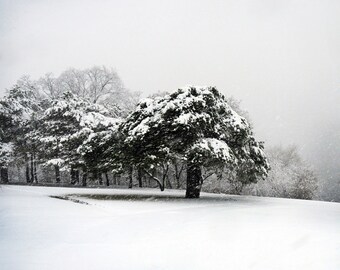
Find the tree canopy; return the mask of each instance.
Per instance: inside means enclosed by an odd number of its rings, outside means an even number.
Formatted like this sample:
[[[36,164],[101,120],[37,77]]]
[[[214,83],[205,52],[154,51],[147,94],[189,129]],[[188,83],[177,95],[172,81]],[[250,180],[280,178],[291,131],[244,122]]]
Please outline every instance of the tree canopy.
[[[215,166],[219,164],[225,164],[232,170],[238,171],[244,182],[255,182],[260,177],[265,177],[269,168],[267,160],[263,151],[263,144],[255,140],[251,128],[246,119],[238,115],[228,104],[224,96],[215,87],[186,87],[165,96],[152,99],[145,99],[138,104],[137,108],[126,120],[122,125],[121,131],[124,135],[123,150],[120,157],[123,162],[130,162],[136,166],[147,171],[154,166],[158,166],[164,162],[168,162],[173,158],[178,157],[187,162],[187,197],[199,197],[202,180],[201,166]]]

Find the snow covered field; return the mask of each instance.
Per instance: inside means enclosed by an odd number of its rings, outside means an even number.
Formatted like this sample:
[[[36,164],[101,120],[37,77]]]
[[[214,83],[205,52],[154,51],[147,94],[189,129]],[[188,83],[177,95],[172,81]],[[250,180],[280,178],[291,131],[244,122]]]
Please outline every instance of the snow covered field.
[[[165,269],[319,269],[336,270],[340,269],[340,204],[324,202],[203,194],[200,200],[183,199],[184,191],[132,190],[121,190],[61,188],[17,186],[0,186],[0,270],[15,269]],[[48,197],[65,195],[74,194],[68,197],[74,201]],[[102,196],[88,198],[86,194],[108,194],[107,200]],[[129,200],[122,200],[122,195],[128,195]],[[84,204],[73,202],[77,200],[88,203]]]

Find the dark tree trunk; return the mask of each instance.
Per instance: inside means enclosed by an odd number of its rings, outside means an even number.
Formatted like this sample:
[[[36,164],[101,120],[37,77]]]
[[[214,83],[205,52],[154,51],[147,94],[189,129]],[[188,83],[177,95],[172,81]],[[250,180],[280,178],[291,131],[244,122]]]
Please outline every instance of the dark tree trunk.
[[[34,159],[33,154],[31,154],[30,159],[30,174],[31,182],[34,183]]]
[[[99,185],[103,185],[103,182],[102,173],[99,173],[98,175],[97,173],[98,177]]]
[[[71,169],[71,174],[70,172],[71,176],[71,184],[74,185],[75,185],[77,181],[76,178],[76,171],[72,166]]]
[[[88,172],[84,171],[82,177],[82,185],[83,187],[87,186],[87,173]]]
[[[109,186],[110,185],[109,176],[108,178],[108,174],[109,173],[105,172],[106,186]]]
[[[78,185],[79,183],[79,177],[80,179],[79,174],[79,170],[75,170],[75,180]]]
[[[129,184],[128,188],[132,188],[133,186],[133,168],[131,165],[129,168],[129,176],[128,174],[129,180]]]
[[[54,168],[55,166],[55,171],[56,183],[59,184],[61,180],[60,175],[60,169],[59,165],[55,165]]]
[[[155,180],[159,187],[161,191],[164,191],[164,179],[162,183],[162,179],[156,178],[158,177],[154,175],[156,174],[155,171],[152,173],[151,173],[148,171],[144,169],[143,171],[151,178],[154,180]]]
[[[186,198],[199,198],[200,194],[202,178],[201,166],[200,168],[199,164],[193,163],[188,163],[187,168],[187,183],[186,194]]]
[[[98,177],[97,172],[93,170],[88,173],[89,180],[91,180],[91,182],[97,183]]]
[[[9,182],[8,175],[8,168],[6,167],[1,167],[0,172],[0,176],[1,182],[5,184]]]
[[[34,170],[34,183],[38,184],[36,183],[38,183],[37,172],[37,163],[35,159],[35,155],[34,157],[34,164],[33,162]]]
[[[142,175],[143,177],[142,170],[141,168],[138,168],[137,175],[139,186],[140,188],[143,187],[143,181],[142,183],[143,178]]]
[[[168,177],[169,164],[164,165],[163,163],[162,181],[163,188],[164,186],[165,188],[166,183],[168,187],[171,188],[172,188],[170,181]]]
[[[26,181],[27,183],[31,183],[30,174],[29,161],[27,158],[26,163],[26,172],[25,170],[26,176]]]

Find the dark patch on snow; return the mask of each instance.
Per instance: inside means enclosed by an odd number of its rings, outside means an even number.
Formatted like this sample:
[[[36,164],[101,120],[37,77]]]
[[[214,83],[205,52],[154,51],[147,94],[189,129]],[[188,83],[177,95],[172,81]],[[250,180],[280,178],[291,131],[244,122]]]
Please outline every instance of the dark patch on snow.
[[[88,205],[88,203],[83,201],[78,200],[73,198],[71,198],[68,196],[49,196],[49,197],[57,199],[72,201],[72,202],[82,204]]]
[[[169,202],[173,201],[182,202],[190,200],[190,201],[205,202],[212,201],[210,202],[223,201],[238,201],[234,198],[228,197],[208,197],[204,196],[196,200],[185,198],[180,194],[177,195],[173,194],[169,195],[145,194],[70,194],[69,196],[75,197],[79,197],[97,200],[112,200],[131,201],[135,201],[158,202]]]

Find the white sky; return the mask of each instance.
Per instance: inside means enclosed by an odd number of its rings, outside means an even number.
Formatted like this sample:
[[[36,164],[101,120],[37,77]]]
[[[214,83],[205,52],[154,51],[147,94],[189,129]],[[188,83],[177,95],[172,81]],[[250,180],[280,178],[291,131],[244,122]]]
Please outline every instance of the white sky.
[[[254,123],[257,136],[268,144],[298,144],[305,158],[309,159],[322,172],[340,176],[340,0],[303,0],[299,1],[281,0],[245,0],[169,1],[153,0],[149,1],[133,0],[116,1],[64,0],[47,1],[33,0],[0,0],[0,93],[14,84],[17,79],[26,73],[35,79],[48,72],[57,74],[70,67],[83,68],[95,65],[104,65],[116,68],[128,88],[141,91],[146,94],[161,90],[171,91],[188,84],[216,86],[227,95],[232,95],[243,101],[243,106],[249,111]]]

